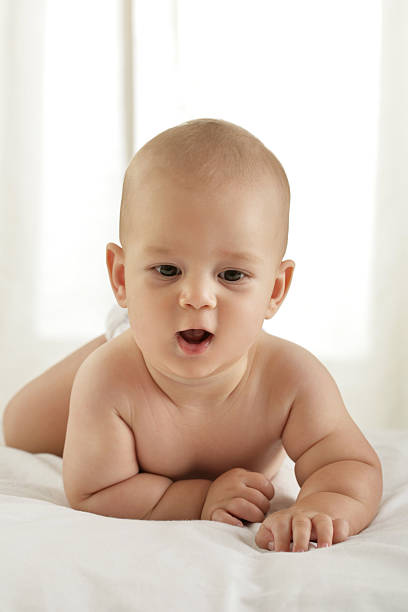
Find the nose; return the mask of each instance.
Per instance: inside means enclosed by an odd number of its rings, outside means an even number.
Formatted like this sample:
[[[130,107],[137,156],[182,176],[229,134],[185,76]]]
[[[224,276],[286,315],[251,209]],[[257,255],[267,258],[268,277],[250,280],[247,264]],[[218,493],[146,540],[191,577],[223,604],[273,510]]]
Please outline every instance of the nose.
[[[213,309],[216,307],[216,298],[211,283],[207,280],[199,279],[195,278],[190,280],[186,279],[182,285],[179,297],[179,303],[182,308],[186,308],[190,307],[196,309],[200,309],[204,308]]]

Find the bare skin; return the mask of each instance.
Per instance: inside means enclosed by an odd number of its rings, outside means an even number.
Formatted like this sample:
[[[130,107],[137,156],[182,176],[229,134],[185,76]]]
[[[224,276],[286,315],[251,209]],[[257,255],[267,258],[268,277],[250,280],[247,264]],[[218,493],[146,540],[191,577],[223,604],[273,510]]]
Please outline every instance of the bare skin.
[[[369,487],[378,499],[378,482],[381,472],[375,453],[351,419],[343,412],[343,425],[324,441],[313,445],[297,457],[292,447],[307,434],[307,426],[294,412],[294,406],[300,401],[299,378],[304,375],[301,368],[314,366],[309,353],[297,345],[261,331],[249,353],[248,366],[239,384],[226,402],[210,415],[199,411],[181,411],[157,385],[150,375],[141,352],[129,330],[107,343],[101,335],[31,382],[10,402],[4,424],[6,444],[32,452],[50,452],[62,456],[69,408],[70,386],[80,365],[95,353],[116,372],[120,372],[117,382],[121,402],[116,404],[120,417],[127,425],[135,441],[139,474],[158,474],[175,482],[200,478],[212,481],[204,504],[201,518],[236,524],[240,520],[263,521],[256,537],[257,545],[265,549],[271,540],[276,550],[288,550],[292,538],[294,551],[307,550],[309,538],[317,541],[319,547],[342,541],[369,523],[376,511],[377,505],[371,501],[362,519],[351,528],[336,510],[340,503],[337,499],[333,510],[329,497],[315,494],[317,510],[310,511],[306,502],[316,488],[316,473],[310,463],[334,465],[330,458],[336,455],[336,438],[347,440],[348,453],[361,458],[365,469],[372,465],[372,473],[367,476]],[[271,480],[278,471],[286,454],[285,447],[296,462],[295,471],[299,484],[304,484],[294,508],[264,517],[274,491],[272,485],[265,486],[261,477]],[[245,487],[248,500],[255,491],[258,496],[247,518],[242,514],[226,513],[217,499],[216,485],[224,491],[237,478]],[[331,474],[331,485],[322,488],[336,490],[341,480],[338,471]],[[358,462],[350,460],[351,472],[342,468],[347,482],[351,481]],[[319,382],[319,393],[330,392],[330,378]],[[285,511],[293,522],[293,532],[284,528]],[[59,396],[55,394],[55,381],[59,381]],[[309,480],[301,472],[311,473]],[[29,434],[25,426],[30,422]],[[30,394],[30,384],[35,393]],[[321,488],[317,478],[317,489]],[[273,524],[279,519],[279,526]]]
[[[294,551],[306,550],[311,537],[320,547],[342,541],[364,529],[376,515],[382,491],[381,467],[377,455],[348,414],[334,380],[320,362],[302,347],[262,332],[263,320],[273,318],[287,295],[295,265],[292,260],[281,261],[283,216],[281,182],[267,173],[248,183],[237,178],[216,186],[170,171],[156,155],[151,169],[139,173],[134,166],[135,178],[128,187],[130,215],[123,245],[107,244],[107,263],[112,289],[118,304],[128,310],[130,329],[90,352],[72,380],[61,368],[54,374],[72,385],[63,457],[64,489],[74,509],[110,516],[155,520],[204,519],[236,524],[237,519],[262,522],[254,541],[265,550],[271,540],[277,551],[287,551],[292,539]],[[265,517],[274,490],[269,481],[277,473],[286,453],[295,463],[295,474],[301,489],[295,505]],[[39,419],[45,429],[48,447],[60,451],[67,415],[67,386],[64,382],[65,408],[55,411],[53,402],[37,402],[29,424]],[[6,442],[27,450],[44,448],[45,443],[33,445],[31,431],[18,446],[19,431],[25,428],[24,412],[14,410],[12,402],[5,416]],[[214,339],[203,354],[192,356],[182,350],[177,340],[180,330],[210,330]],[[41,385],[48,389],[48,377],[44,376]]]
[[[99,347],[106,343],[106,337],[102,335],[92,340],[69,355],[23,386],[11,399],[6,406],[3,417],[3,427],[6,445],[34,453],[50,453],[62,457],[65,440],[68,419],[70,398],[73,382],[78,369],[85,359]]]
[[[120,362],[123,375],[122,384],[128,396],[120,415],[134,432],[140,472],[160,474],[174,480],[201,478],[213,480],[229,469],[240,466],[252,471],[262,472],[269,480],[277,473],[285,455],[280,438],[281,432],[289,412],[293,391],[289,377],[283,370],[284,352],[290,350],[290,343],[262,332],[251,350],[247,370],[238,386],[225,403],[212,413],[200,411],[182,412],[157,385],[147,369],[141,352],[127,331],[99,349]],[[272,377],[269,366],[273,354],[277,363]],[[274,392],[273,406],[270,402],[272,388]]]
[[[277,473],[285,455],[278,436],[275,445],[271,444],[271,432],[265,429],[265,422],[270,421],[272,430],[278,432],[282,429],[290,406],[290,387],[283,391],[284,379],[277,368],[275,381],[266,367],[272,351],[290,350],[290,343],[262,332],[252,351],[248,370],[233,396],[211,417],[192,412],[187,420],[155,383],[146,367],[143,356],[128,331],[107,343],[105,336],[100,336],[82,347],[29,383],[10,401],[4,416],[4,431],[7,445],[36,453],[52,453],[62,458],[69,412],[69,400],[75,375],[83,361],[97,349],[104,352],[110,360],[120,364],[121,371],[127,375],[121,379],[127,400],[120,415],[132,429],[136,441],[140,471],[161,474],[174,480],[188,478],[215,478],[232,467],[245,466],[250,470],[262,472],[270,479]],[[273,411],[266,412],[271,388],[277,389],[278,383],[282,390],[278,393],[279,401]],[[249,408],[255,403],[260,408],[257,415]],[[180,454],[180,444],[184,450]]]

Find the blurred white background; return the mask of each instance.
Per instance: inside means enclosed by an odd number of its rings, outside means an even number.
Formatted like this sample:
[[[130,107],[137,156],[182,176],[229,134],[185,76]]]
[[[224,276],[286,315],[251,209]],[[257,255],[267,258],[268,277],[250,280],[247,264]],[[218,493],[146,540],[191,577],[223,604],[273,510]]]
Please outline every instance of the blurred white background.
[[[287,173],[292,193],[289,243],[285,258],[295,259],[296,269],[289,295],[275,318],[264,323],[265,330],[305,346],[323,362],[335,378],[352,417],[363,430],[408,427],[407,223],[408,85],[408,3],[401,0],[120,0],[0,0],[0,149],[1,153],[0,216],[0,363],[1,367],[0,410],[21,386],[78,347],[104,332],[105,317],[114,300],[105,266],[105,246],[110,240],[119,243],[119,212],[123,175],[132,156],[147,140],[168,127],[198,117],[220,117],[243,126],[257,136],[278,156]]]

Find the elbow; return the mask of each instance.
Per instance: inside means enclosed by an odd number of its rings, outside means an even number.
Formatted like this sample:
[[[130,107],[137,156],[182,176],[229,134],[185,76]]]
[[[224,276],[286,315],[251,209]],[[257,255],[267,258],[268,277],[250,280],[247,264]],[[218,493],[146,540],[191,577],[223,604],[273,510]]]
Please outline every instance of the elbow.
[[[382,495],[382,475],[381,464],[376,462],[368,462],[357,460],[343,460],[333,462],[321,467],[311,474],[300,484],[301,488],[300,496],[304,497],[311,494],[323,491],[337,493],[353,498],[368,507],[377,508],[380,502]]]
[[[75,510],[82,511],[87,511],[86,506],[86,502],[89,498],[89,496],[82,496],[76,495],[71,491],[69,491],[64,485],[65,496],[67,500],[70,507]]]
[[[5,446],[19,448],[20,439],[19,432],[21,428],[16,427],[16,410],[14,399],[13,397],[7,404],[3,412],[2,422],[4,442]]]
[[[81,493],[78,489],[78,486],[74,486],[73,479],[69,479],[64,472],[64,462],[63,465],[63,485],[65,496],[67,500],[69,505],[72,509],[82,511],[86,511],[86,501],[92,496],[90,495]]]
[[[370,510],[371,515],[371,520],[377,513],[382,498],[383,490],[383,483],[382,468],[379,460],[369,463],[361,462],[361,467],[357,484],[357,489],[355,492],[355,496],[364,506]]]
[[[371,469],[370,474],[367,479],[367,483],[365,491],[367,498],[371,493],[372,502],[378,506],[382,498],[383,490],[383,476],[382,465],[380,460],[376,452],[372,448],[372,455],[371,460],[366,462],[366,465],[370,466]]]
[[[378,464],[374,465],[373,466],[373,470],[375,475],[374,479],[376,495],[377,507],[378,507],[381,501],[383,493],[383,475],[381,463],[378,459]]]

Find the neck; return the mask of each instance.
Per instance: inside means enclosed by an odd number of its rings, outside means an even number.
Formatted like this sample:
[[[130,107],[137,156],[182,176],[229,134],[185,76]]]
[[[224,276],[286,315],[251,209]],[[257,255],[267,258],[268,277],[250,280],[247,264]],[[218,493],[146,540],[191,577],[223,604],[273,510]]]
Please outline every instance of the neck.
[[[186,379],[168,375],[157,369],[145,359],[145,365],[154,382],[173,405],[182,412],[189,414],[194,413],[198,414],[212,412],[229,403],[235,399],[250,373],[256,350],[256,345],[253,345],[246,354],[237,361],[229,365],[224,369],[209,376],[204,379]]]

